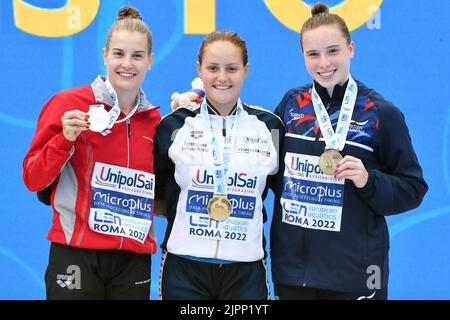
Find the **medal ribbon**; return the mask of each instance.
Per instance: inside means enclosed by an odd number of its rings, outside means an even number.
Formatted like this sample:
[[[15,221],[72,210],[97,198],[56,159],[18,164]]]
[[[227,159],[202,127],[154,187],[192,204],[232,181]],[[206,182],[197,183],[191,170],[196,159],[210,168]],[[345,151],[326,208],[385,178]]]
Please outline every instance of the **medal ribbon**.
[[[347,135],[357,95],[357,84],[349,74],[349,81],[346,88],[337,123],[336,132],[334,132],[329,115],[324,105],[313,84],[312,91],[312,100],[317,119],[326,144],[326,149],[334,149],[340,151],[344,148]]]
[[[228,171],[228,167],[231,155],[234,149],[235,139],[236,134],[235,133],[239,117],[241,116],[244,110],[240,99],[238,99],[236,110],[235,118],[231,126],[230,131],[225,138],[223,152],[219,153],[217,142],[213,127],[208,110],[206,99],[203,99],[201,106],[201,115],[209,125],[209,131],[207,128],[206,132],[210,132],[211,150],[214,166],[214,173],[215,181],[214,179],[215,194],[223,195],[227,195],[227,186],[226,182]]]
[[[107,88],[111,98],[113,102],[113,106],[112,108],[108,113],[109,120],[107,129],[111,129],[115,123],[120,123],[125,121],[129,119],[137,110],[140,103],[140,92],[139,92],[136,105],[135,106],[131,111],[125,118],[118,121],[117,120],[121,112],[121,111],[118,100],[118,96],[108,79],[106,79],[105,84]]]

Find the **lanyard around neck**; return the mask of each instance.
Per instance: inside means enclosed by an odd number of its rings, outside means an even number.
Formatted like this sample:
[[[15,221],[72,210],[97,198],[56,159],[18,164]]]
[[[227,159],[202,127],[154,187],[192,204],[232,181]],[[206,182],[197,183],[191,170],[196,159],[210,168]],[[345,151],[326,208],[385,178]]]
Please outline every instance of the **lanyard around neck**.
[[[214,180],[215,194],[223,195],[227,195],[227,185],[226,183],[231,155],[234,149],[238,120],[241,116],[244,110],[240,99],[238,99],[234,121],[226,137],[224,145],[223,152],[219,152],[216,137],[209,113],[206,99],[204,99],[201,105],[200,114],[209,126],[206,132],[209,132],[210,144],[214,167]]]
[[[137,111],[138,107],[140,104],[140,91],[138,94],[137,98],[137,102],[133,109],[131,111],[124,119],[118,120],[117,119],[121,113],[121,109],[120,109],[118,96],[108,79],[106,79],[105,84],[107,88],[111,98],[113,102],[113,106],[112,108],[108,113],[109,120],[107,129],[111,129],[115,123],[119,123],[123,122],[127,120]]]
[[[326,149],[332,149],[341,151],[345,145],[346,138],[349,128],[352,115],[357,95],[357,84],[349,74],[349,81],[347,85],[341,107],[339,114],[337,126],[335,133],[332,127],[329,115],[324,105],[313,84],[312,91],[312,100],[317,119],[326,144]]]

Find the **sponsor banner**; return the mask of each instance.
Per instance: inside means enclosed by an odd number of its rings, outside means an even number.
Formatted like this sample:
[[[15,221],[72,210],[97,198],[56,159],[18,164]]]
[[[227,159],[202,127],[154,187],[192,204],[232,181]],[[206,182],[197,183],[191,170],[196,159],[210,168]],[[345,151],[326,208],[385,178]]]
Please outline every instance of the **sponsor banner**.
[[[96,162],[91,182],[92,193],[91,196],[91,206],[89,220],[89,226],[93,231],[104,234],[127,237],[143,243],[148,233],[152,223],[152,210],[154,195],[154,175],[149,173],[132,169]]]
[[[317,229],[327,231],[340,231],[341,220],[342,216],[342,209],[344,198],[344,181],[340,181],[331,175],[325,175],[321,170],[319,166],[319,157],[292,153],[287,153],[285,159],[285,174],[283,180],[283,187],[282,196],[280,200],[282,207],[282,221],[289,224],[312,229]]]

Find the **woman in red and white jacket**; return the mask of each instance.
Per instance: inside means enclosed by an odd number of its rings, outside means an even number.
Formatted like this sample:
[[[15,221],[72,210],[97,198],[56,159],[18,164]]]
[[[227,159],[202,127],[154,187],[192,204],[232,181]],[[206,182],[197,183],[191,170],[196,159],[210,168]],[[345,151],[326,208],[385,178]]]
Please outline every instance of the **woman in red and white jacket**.
[[[143,21],[138,11],[130,7],[120,9],[117,19],[110,29],[103,55],[108,77],[98,76],[92,84],[63,91],[57,94],[48,101],[40,113],[36,132],[23,164],[23,177],[26,185],[30,191],[40,191],[51,188],[50,201],[54,212],[53,223],[47,238],[52,242],[45,280],[48,299],[148,299],[150,290],[151,254],[156,252],[156,244],[153,232],[154,191],[153,158],[153,139],[157,125],[161,118],[158,110],[148,102],[141,88],[141,84],[153,60],[151,32]]]

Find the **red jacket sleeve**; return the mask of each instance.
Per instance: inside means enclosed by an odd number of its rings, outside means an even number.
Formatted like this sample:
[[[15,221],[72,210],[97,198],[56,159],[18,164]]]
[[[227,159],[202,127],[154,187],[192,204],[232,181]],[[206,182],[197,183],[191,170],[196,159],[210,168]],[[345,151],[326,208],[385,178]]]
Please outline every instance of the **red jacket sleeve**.
[[[74,143],[66,139],[62,132],[62,125],[61,118],[66,111],[62,95],[58,94],[49,100],[43,108],[39,116],[37,128],[30,147],[23,161],[23,177],[25,184],[30,191],[36,191],[43,190],[53,182],[58,176],[66,162],[69,160]]]

